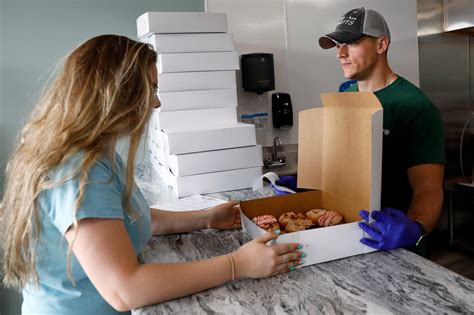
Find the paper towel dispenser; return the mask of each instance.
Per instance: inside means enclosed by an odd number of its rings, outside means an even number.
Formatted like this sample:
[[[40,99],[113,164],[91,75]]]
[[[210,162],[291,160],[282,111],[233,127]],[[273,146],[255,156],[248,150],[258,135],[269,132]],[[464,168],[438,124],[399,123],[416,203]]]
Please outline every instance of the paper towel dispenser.
[[[269,53],[252,53],[250,54],[243,54],[241,57],[241,63],[242,85],[244,91],[249,92],[253,92],[259,94],[275,89],[274,67],[273,54]]]

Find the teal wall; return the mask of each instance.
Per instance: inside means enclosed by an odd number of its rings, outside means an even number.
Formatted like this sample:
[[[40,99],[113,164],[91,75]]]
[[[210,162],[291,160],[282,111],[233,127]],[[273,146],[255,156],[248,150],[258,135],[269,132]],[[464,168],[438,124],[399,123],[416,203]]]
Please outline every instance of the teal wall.
[[[37,0],[0,0],[0,198],[3,194],[3,189],[5,165],[12,151],[18,133],[30,114],[33,105],[54,68],[61,58],[85,40],[96,35],[109,33],[125,35],[133,38],[137,37],[135,21],[138,16],[147,11],[204,11],[204,0]],[[0,286],[0,314],[19,314],[19,297],[11,291],[5,289]]]

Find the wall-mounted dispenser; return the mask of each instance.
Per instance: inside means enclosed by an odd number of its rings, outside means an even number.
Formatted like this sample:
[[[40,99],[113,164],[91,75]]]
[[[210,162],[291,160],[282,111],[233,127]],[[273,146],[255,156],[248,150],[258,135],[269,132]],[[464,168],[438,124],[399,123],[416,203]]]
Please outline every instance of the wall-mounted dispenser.
[[[289,93],[272,93],[272,112],[273,124],[274,128],[287,129],[291,129],[293,125],[293,114],[291,100]]]
[[[253,53],[249,54],[243,54],[241,57],[241,63],[242,85],[244,91],[249,92],[253,92],[259,94],[275,89],[275,82],[274,69],[273,54],[267,53]]]

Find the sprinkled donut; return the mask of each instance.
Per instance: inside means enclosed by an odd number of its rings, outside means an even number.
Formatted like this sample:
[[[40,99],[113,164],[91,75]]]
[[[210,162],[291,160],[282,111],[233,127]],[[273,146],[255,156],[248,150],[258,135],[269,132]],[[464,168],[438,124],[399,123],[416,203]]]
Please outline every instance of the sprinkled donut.
[[[316,225],[318,224],[318,219],[328,211],[324,209],[313,209],[306,212],[306,217],[310,220]]]
[[[259,215],[261,216],[254,217],[252,220],[256,225],[267,231],[275,231],[280,230],[280,227],[278,223],[276,218],[272,215]]]
[[[343,222],[343,218],[338,212],[334,211],[327,211],[327,212],[320,217],[319,217],[318,221],[318,225],[322,227],[325,227],[339,224]]]

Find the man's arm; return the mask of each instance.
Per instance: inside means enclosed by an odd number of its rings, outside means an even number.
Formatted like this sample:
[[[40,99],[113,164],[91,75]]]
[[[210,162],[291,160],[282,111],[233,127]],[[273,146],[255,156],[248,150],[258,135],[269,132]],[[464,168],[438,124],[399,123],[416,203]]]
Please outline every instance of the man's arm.
[[[436,224],[442,209],[443,199],[443,182],[444,164],[439,164],[432,163],[428,164],[423,164],[410,167],[407,172],[409,180],[413,193],[411,204],[407,215],[412,219],[421,223],[422,223],[427,232],[432,231]]]
[[[372,211],[370,216],[374,219],[373,223],[369,224],[369,212],[363,210],[358,213],[366,222],[359,222],[360,228],[373,238],[362,238],[361,242],[366,245],[374,248],[387,250],[402,247],[409,247],[416,244],[423,232],[415,221],[422,224],[426,232],[430,232],[435,226],[440,214],[443,201],[443,186],[442,188],[444,166],[440,164],[431,163],[414,166],[408,169],[408,176],[411,187],[413,191],[412,201],[407,215],[400,210],[389,208],[385,208],[380,211]]]

